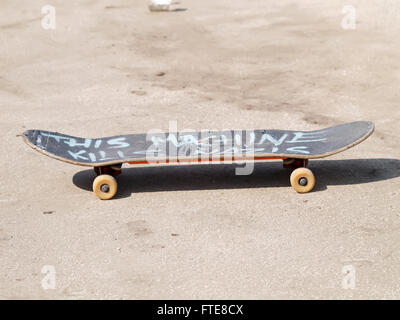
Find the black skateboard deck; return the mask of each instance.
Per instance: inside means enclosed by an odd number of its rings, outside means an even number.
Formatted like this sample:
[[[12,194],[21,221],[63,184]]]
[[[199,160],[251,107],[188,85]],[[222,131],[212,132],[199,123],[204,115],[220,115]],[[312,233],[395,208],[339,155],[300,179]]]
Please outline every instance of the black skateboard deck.
[[[325,157],[345,150],[363,141],[373,132],[374,126],[372,122],[353,122],[315,131],[298,131],[278,130],[216,131],[143,134],[133,134],[92,139],[76,137],[54,132],[39,130],[27,130],[23,135],[25,142],[36,150],[59,160],[83,166],[100,166],[117,164],[129,162],[133,163],[178,161],[214,158],[218,159],[229,158],[232,154],[235,159],[258,158],[288,158],[311,159]]]
[[[292,159],[303,160],[301,167],[306,165],[306,159],[322,158],[345,150],[361,142],[371,135],[374,129],[374,123],[365,121],[360,121],[338,125],[320,130],[310,131],[268,130],[237,130],[215,131],[181,132],[154,132],[146,134],[135,134],[98,138],[83,138],[42,130],[27,130],[23,135],[24,141],[34,149],[44,154],[62,161],[78,165],[102,168],[119,166],[124,163],[139,164],[160,164],[187,162],[238,161],[276,159]],[[102,173],[101,169],[96,172]]]

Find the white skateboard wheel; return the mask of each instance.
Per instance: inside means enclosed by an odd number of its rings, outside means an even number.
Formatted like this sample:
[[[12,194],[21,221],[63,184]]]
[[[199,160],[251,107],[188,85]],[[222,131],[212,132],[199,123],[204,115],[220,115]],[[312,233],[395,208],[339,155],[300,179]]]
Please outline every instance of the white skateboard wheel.
[[[306,168],[301,167],[303,168],[298,168],[293,171],[290,177],[290,182],[294,190],[299,193],[305,193],[309,192],[314,188],[315,184],[315,178],[311,170]]]
[[[117,182],[115,178],[110,175],[103,174],[96,177],[93,182],[93,191],[98,198],[102,200],[108,200],[112,198],[113,198],[117,191]]]

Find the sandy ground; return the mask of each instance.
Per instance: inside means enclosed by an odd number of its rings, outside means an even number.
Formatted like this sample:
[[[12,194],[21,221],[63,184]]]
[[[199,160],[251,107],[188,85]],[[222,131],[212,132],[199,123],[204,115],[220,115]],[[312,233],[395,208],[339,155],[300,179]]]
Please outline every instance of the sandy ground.
[[[56,8],[56,30],[43,30],[41,9],[48,1],[0,1],[0,127],[2,168],[0,190],[0,299],[161,298],[201,299],[224,298],[246,299],[305,298],[400,298],[400,223],[399,98],[400,6],[394,1],[350,1],[357,10],[357,30],[346,30],[341,27],[342,9],[349,1],[183,0],[173,6],[175,12],[149,13],[145,0],[87,1],[50,1]],[[34,151],[22,142],[20,135],[26,129],[40,128],[80,136],[94,137],[143,132],[157,128],[167,130],[170,120],[177,121],[178,129],[274,128],[308,130],[356,120],[370,120],[376,123],[376,133],[359,146],[325,160],[312,161],[310,166],[317,178],[316,191],[304,195],[296,194],[289,186],[289,173],[277,162],[259,163],[252,176],[236,176],[233,165],[127,168],[119,178],[119,196],[113,201],[100,201],[89,191],[94,174],[91,170],[53,160]],[[55,289],[43,290],[44,265],[56,268]],[[355,271],[355,289],[344,289],[342,268]]]

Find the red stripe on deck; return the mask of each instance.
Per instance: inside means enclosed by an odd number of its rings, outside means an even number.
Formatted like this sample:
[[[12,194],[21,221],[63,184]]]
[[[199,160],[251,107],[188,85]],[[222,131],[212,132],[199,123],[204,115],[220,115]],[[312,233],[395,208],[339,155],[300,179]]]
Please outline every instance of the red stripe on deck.
[[[151,164],[153,163],[158,164],[185,163],[196,162],[200,163],[205,162],[211,162],[216,161],[225,162],[224,158],[216,159],[209,158],[208,160],[204,160],[200,158],[198,159],[193,159],[181,160],[171,161],[167,159],[168,160],[162,161],[146,161],[130,162],[127,163],[131,164]],[[253,161],[262,160],[283,160],[288,158],[286,157],[255,157],[253,158],[239,158],[227,159],[226,161],[232,161],[255,160]]]

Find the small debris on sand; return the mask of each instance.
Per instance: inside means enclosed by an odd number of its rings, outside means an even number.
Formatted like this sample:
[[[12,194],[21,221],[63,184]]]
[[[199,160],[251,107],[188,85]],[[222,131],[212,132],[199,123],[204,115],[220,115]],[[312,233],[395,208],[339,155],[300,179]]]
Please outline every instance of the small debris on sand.
[[[146,91],[136,90],[131,90],[131,93],[134,94],[141,96],[146,95],[147,93]]]

